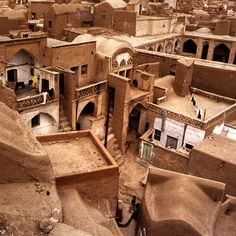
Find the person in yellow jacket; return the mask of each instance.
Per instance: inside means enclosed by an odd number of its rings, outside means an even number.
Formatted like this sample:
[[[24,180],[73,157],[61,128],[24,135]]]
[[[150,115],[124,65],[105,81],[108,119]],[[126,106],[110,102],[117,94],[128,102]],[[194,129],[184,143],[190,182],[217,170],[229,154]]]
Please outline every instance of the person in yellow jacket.
[[[38,83],[38,75],[34,75],[32,78],[32,87],[35,87],[35,89]]]

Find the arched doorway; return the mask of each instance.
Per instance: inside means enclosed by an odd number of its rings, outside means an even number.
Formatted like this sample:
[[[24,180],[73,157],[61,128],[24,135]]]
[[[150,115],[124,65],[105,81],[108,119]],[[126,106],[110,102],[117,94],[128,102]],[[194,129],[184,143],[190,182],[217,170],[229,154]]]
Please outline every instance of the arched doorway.
[[[140,136],[145,132],[146,118],[146,111],[145,107],[141,104],[137,104],[131,111],[129,115],[128,135],[128,139],[130,139],[131,140],[135,138],[135,139],[139,136]]]
[[[197,50],[197,46],[195,42],[191,39],[190,39],[186,41],[185,42],[183,46],[183,52],[193,54],[195,55]]]
[[[209,46],[208,42],[205,42],[203,45],[202,53],[201,58],[201,59],[205,59],[206,61],[207,58]]]
[[[88,102],[83,109],[80,114],[76,125],[76,130],[82,130],[91,129],[92,127],[92,120],[94,116],[95,106],[93,102]]]
[[[180,41],[178,38],[175,42],[174,48],[175,46],[175,52],[178,53],[180,48]]]
[[[173,49],[173,45],[170,43],[172,42],[168,42],[166,46],[165,47],[165,52],[170,54],[171,52],[172,54]]]
[[[55,119],[50,115],[46,113],[39,113],[33,117],[32,118],[30,121],[30,126],[32,129],[35,135],[40,135],[53,133],[57,132],[58,128],[58,125]]]
[[[157,49],[158,52],[163,52],[163,48],[162,45],[159,45]]]
[[[224,44],[223,43],[219,44],[219,45],[215,47],[213,57],[213,61],[216,61],[228,63],[228,61],[230,52],[229,48]]]
[[[9,60],[8,65],[6,69],[7,75],[7,81],[19,83],[23,86],[27,85],[34,75],[37,75],[39,72],[37,68],[38,64],[35,58],[27,51],[23,49],[21,49]]]
[[[154,51],[153,47],[150,46],[148,49],[150,51]]]

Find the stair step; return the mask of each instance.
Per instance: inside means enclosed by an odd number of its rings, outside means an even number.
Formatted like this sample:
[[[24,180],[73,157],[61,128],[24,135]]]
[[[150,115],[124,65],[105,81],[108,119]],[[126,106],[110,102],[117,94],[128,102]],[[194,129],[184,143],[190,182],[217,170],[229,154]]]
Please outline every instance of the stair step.
[[[64,132],[72,131],[72,128],[70,127],[65,127],[64,130]]]
[[[117,154],[119,155],[114,155],[113,157],[115,160],[116,161],[120,159],[123,155]]]
[[[108,129],[108,134],[109,134],[113,133],[113,129],[114,128],[110,127]]]
[[[59,115],[62,116],[66,116],[64,111],[59,111]]]
[[[113,155],[119,155],[117,154],[122,155],[123,155],[122,151],[119,149],[113,151],[115,151],[115,154]]]
[[[114,141],[114,146],[113,147],[114,151],[119,150],[119,146],[117,142],[116,144]]]
[[[61,123],[66,121],[67,123],[67,117],[65,116],[60,116],[59,119],[60,124]]]
[[[123,156],[122,158],[120,158],[117,162],[118,166],[120,166],[124,163],[125,159]]]

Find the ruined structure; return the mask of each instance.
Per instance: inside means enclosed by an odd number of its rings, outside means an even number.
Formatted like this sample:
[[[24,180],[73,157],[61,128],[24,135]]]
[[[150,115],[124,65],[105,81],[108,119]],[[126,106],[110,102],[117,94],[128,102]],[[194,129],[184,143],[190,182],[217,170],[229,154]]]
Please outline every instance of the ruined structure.
[[[224,193],[225,185],[221,183],[172,172],[154,168],[150,168],[147,183],[143,200],[143,209],[139,227],[139,232],[146,232],[146,234],[154,235],[157,233],[163,235],[231,235],[231,230],[227,227],[232,227],[236,216],[232,213],[235,211],[235,198]],[[225,220],[227,217],[227,224]]]
[[[14,216],[8,232],[5,226],[1,232],[31,235],[49,230],[51,235],[81,235],[133,235],[138,224],[137,235],[153,235],[157,232],[162,235],[231,235],[234,231],[233,220],[235,200],[235,185],[236,97],[236,74],[235,1],[205,0],[109,0],[100,1],[56,0],[4,1],[0,1],[0,101],[6,105],[0,107],[0,125],[3,129],[0,161],[2,170],[2,204],[1,213],[12,215],[15,206],[22,217]],[[43,209],[45,204],[51,205],[50,210],[23,212],[25,189],[27,185],[32,197],[35,189],[40,193],[33,201]],[[142,203],[140,220],[129,222],[129,203],[132,195],[137,195],[138,201]],[[31,214],[38,214],[40,221],[33,220],[28,232],[17,226],[31,218]],[[18,186],[20,180],[22,191],[15,194],[19,199],[16,205],[10,186]],[[53,217],[55,207],[58,224],[48,224],[48,218]],[[169,171],[150,169],[147,183],[146,177],[149,166],[155,166]],[[10,189],[9,208],[4,209],[8,190]],[[115,218],[119,225],[126,225],[126,220],[131,224],[123,229],[118,229]],[[164,205],[176,204],[162,213]],[[38,141],[28,132],[30,127]],[[188,207],[189,198],[195,208]],[[40,206],[38,198],[42,195],[43,202]],[[7,225],[6,216],[2,221]],[[186,196],[180,196],[183,190]]]

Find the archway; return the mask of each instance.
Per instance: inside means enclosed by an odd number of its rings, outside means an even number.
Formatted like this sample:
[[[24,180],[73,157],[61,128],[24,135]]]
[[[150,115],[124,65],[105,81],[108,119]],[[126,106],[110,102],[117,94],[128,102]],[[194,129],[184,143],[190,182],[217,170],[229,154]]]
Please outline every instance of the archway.
[[[173,45],[170,43],[172,42],[168,42],[166,46],[165,47],[165,52],[170,54],[171,52],[172,54],[173,49]]]
[[[138,103],[131,111],[129,115],[128,135],[128,140],[132,140],[137,138],[137,136],[141,136],[145,131],[146,119],[146,110],[144,106],[142,104]]]
[[[185,42],[183,46],[183,52],[193,54],[195,55],[197,50],[197,46],[195,42],[191,39],[189,39],[186,41]]]
[[[91,129],[92,127],[92,122],[91,122],[93,117],[94,117],[95,106],[93,102],[88,102],[83,109],[80,114],[76,125],[76,130],[82,130]]]
[[[202,53],[201,58],[202,59],[207,59],[208,52],[209,46],[208,42],[205,42],[203,45]]]
[[[175,46],[175,52],[179,52],[180,46],[180,40],[178,38],[175,42],[174,48]]]
[[[157,49],[158,52],[163,52],[163,48],[162,45],[159,45]]]
[[[213,55],[213,61],[216,61],[228,63],[228,61],[230,52],[229,48],[224,44],[223,43],[219,44],[219,45],[215,47]]]
[[[150,46],[148,49],[150,51],[154,51],[153,47]]]
[[[9,81],[19,83],[23,86],[27,85],[34,75],[38,74],[39,72],[37,68],[38,64],[36,60],[31,53],[23,49],[21,49],[12,57],[8,63],[8,65],[6,71],[7,77],[7,81]]]
[[[39,135],[48,134],[57,132],[58,128],[58,126],[57,122],[50,114],[44,113],[39,113],[33,117],[32,118],[30,121],[30,126],[32,129],[34,133],[34,134]]]

